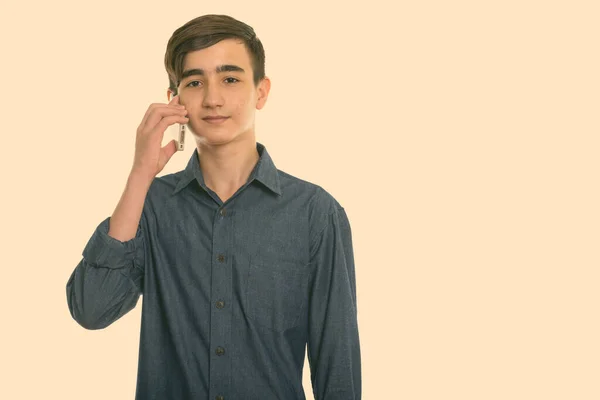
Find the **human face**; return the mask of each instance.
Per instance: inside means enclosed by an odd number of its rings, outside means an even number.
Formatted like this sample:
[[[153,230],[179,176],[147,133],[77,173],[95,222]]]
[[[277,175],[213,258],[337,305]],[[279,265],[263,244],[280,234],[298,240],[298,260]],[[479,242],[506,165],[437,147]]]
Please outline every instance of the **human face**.
[[[270,87],[269,79],[265,77],[256,88],[253,79],[253,72],[249,55],[243,43],[234,39],[225,39],[210,47],[188,53],[184,59],[183,77],[178,87],[179,101],[187,110],[189,119],[187,126],[199,144],[222,144],[244,138],[254,137],[255,110],[264,107]],[[223,116],[225,119],[215,120],[206,119],[211,116]]]

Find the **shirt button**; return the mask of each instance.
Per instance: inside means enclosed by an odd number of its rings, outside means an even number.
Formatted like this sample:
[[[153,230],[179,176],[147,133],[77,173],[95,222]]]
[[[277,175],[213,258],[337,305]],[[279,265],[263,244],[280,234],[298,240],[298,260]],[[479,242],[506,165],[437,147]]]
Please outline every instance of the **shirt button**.
[[[221,216],[225,216],[226,214],[226,208],[225,210],[224,208],[220,210],[220,214]]]
[[[222,301],[217,301],[216,306],[217,308],[221,309],[224,307],[225,303]]]
[[[218,395],[217,397],[216,395],[216,400],[224,400],[224,396]]]
[[[217,258],[219,262],[224,262],[225,258],[224,255],[220,254],[219,254]]]
[[[219,346],[219,347],[216,348],[216,354],[220,356],[221,356],[225,353],[225,349]]]

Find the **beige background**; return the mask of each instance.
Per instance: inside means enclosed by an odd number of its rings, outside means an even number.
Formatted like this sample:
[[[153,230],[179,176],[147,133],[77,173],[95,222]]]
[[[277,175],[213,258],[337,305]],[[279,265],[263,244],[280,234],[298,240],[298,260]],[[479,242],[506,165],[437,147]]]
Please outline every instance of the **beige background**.
[[[105,330],[86,331],[69,316],[64,287],[96,225],[111,214],[121,195],[134,154],[135,131],[150,102],[166,102],[167,76],[162,63],[166,44],[174,29],[204,13],[227,13],[253,26],[266,48],[266,71],[273,84],[267,107],[257,113],[257,139],[266,145],[279,169],[323,186],[347,209],[353,231],[357,279],[364,399],[600,399],[599,248],[599,132],[600,81],[598,3],[593,1],[424,1],[398,2],[377,0],[358,3],[317,1],[285,4],[255,1],[150,3],[139,1],[3,3],[0,14],[3,154],[1,331],[2,399],[133,399],[135,388],[142,298],[135,309]],[[190,146],[182,153],[176,154],[160,175],[183,169],[194,148]],[[303,377],[307,399],[312,399],[307,363]]]

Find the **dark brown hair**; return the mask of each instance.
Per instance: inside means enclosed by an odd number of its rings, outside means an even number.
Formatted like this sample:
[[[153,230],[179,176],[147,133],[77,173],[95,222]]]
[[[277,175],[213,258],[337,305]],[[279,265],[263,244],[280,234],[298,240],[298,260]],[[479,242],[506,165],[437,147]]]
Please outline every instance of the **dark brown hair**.
[[[242,41],[248,51],[253,71],[253,78],[255,86],[265,77],[265,55],[263,45],[256,35],[252,27],[228,15],[207,14],[193,19],[174,31],[168,42],[164,61],[169,80],[169,89],[176,94],[183,72],[184,60],[187,53],[209,47],[225,39],[235,38]]]

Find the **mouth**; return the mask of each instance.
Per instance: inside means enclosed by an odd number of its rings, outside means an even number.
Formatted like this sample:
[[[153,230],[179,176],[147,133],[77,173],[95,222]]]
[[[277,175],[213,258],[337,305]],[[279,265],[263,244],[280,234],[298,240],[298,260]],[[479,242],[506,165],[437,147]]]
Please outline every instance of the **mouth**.
[[[211,124],[220,124],[227,120],[229,117],[220,116],[218,117],[207,117],[203,118],[204,121]]]

